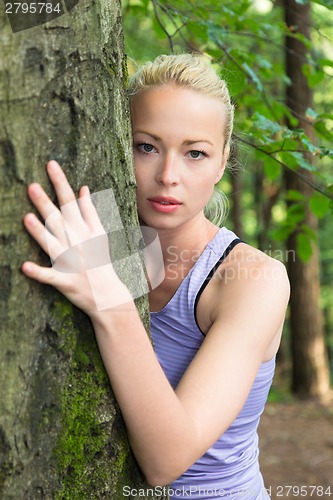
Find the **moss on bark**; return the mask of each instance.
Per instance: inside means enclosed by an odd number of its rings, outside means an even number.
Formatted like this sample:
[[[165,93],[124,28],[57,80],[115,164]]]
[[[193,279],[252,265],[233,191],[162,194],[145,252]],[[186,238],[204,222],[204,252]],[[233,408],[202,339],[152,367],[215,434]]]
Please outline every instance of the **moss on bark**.
[[[43,168],[47,160],[53,158],[61,163],[74,189],[87,183],[94,192],[112,187],[125,225],[132,227],[136,225],[135,185],[132,163],[129,113],[124,86],[127,77],[123,46],[120,2],[80,0],[69,13],[41,26],[13,34],[2,9],[0,16],[0,190],[1,201],[0,228],[0,267],[3,278],[0,290],[0,365],[0,497],[5,500],[30,499],[122,499],[122,485],[131,485],[138,488],[145,484],[130,451],[123,423],[103,367],[89,320],[50,287],[44,287],[25,278],[18,269],[27,258],[49,266],[48,259],[23,230],[21,220],[23,214],[32,209],[26,197],[26,186],[33,181],[42,182],[53,199],[54,195]],[[147,326],[147,302],[141,298],[139,308]]]

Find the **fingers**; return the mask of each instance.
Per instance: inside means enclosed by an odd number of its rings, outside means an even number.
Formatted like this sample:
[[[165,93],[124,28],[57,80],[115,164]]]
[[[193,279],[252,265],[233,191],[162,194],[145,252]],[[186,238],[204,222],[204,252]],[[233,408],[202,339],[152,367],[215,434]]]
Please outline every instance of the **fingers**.
[[[66,176],[56,161],[50,161],[47,166],[47,171],[56,192],[61,211],[56,207],[42,187],[37,183],[31,184],[28,188],[28,194],[30,199],[44,220],[47,228],[53,235],[57,237],[61,244],[66,247],[67,238],[65,232],[66,232],[73,246],[86,238],[85,224],[78,206],[74,193],[67,180]]]
[[[52,183],[54,187],[58,200],[60,207],[65,205],[76,200],[75,194],[70,185],[65,174],[59,164],[56,161],[52,160],[47,163],[47,172]]]
[[[79,207],[82,215],[86,223],[91,230],[94,236],[97,236],[105,233],[105,231],[99,217],[95,207],[91,199],[89,188],[87,186],[83,186],[80,190],[78,204],[79,202]]]
[[[50,266],[50,268],[39,266],[33,262],[27,261],[22,264],[21,269],[26,276],[39,282],[39,283],[46,284],[54,285],[54,279],[55,271]]]
[[[62,253],[68,248],[67,243],[64,247],[58,239],[49,232],[33,213],[29,213],[23,218],[23,222],[26,229],[29,233],[46,253],[48,254],[53,261]]]
[[[45,228],[41,222],[32,214],[28,214],[24,219],[24,224],[26,228],[31,235],[47,254],[48,253],[53,261],[70,246],[75,246],[89,239],[106,233],[100,221],[98,214],[90,196],[89,188],[85,186],[80,190],[79,199],[76,200],[74,192],[69,184],[65,175],[58,163],[54,161],[50,161],[47,165],[47,171],[54,186],[60,205],[60,210],[56,207],[42,187],[37,183],[30,185],[28,189],[28,194],[32,202],[45,221]]]
[[[86,239],[85,225],[74,193],[67,179],[65,174],[58,163],[55,161],[50,161],[47,165],[47,171],[55,190],[63,217],[64,226],[72,245],[75,245]]]
[[[30,199],[44,220],[47,228],[52,234],[58,238],[62,245],[66,247],[66,237],[61,213],[58,209],[53,203],[40,185],[35,183],[28,186],[28,195]],[[31,218],[31,223],[35,222]]]
[[[30,199],[45,221],[49,216],[55,212],[59,212],[59,216],[61,215],[57,207],[53,203],[50,199],[47,194],[41,186],[37,183],[32,183],[28,188],[28,195]]]

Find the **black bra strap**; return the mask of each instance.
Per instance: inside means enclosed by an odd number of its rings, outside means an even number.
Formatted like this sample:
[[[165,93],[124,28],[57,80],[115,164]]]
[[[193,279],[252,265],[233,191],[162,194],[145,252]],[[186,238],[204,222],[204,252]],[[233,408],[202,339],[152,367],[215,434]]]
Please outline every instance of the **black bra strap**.
[[[236,238],[230,243],[221,256],[210,271],[203,282],[196,296],[194,304],[194,315],[196,323],[198,328],[201,332],[204,335],[199,326],[197,321],[196,312],[198,302],[204,290],[208,284],[210,280],[220,265],[223,261],[230,253],[235,246],[240,243],[245,243],[244,241],[238,238]]]

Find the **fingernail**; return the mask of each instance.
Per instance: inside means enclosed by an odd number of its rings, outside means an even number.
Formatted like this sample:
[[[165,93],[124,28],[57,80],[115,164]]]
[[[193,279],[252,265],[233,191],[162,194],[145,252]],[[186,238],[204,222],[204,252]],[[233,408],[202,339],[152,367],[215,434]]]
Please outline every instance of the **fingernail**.
[[[32,268],[31,264],[28,262],[26,262],[22,264],[21,269],[24,272],[29,272],[27,273],[31,272]]]
[[[35,214],[27,214],[27,222],[28,222],[30,226],[35,226],[37,221],[36,220],[35,216],[33,215]]]
[[[49,162],[48,163],[48,169],[53,170],[51,171],[56,171],[59,167],[58,163],[56,161],[52,160]]]
[[[41,186],[37,183],[32,183],[28,188],[28,192],[33,195],[36,196],[36,195],[40,195],[42,191],[41,188]]]

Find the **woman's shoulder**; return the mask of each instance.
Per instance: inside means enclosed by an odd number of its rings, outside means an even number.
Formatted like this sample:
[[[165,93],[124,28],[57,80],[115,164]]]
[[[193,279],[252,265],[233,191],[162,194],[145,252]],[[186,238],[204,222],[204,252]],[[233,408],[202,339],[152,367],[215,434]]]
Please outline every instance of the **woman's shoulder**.
[[[281,260],[273,257],[269,254],[253,247],[239,240],[239,243],[233,247],[232,251],[226,257],[218,270],[220,275],[226,279],[233,277],[234,279],[247,280],[275,279],[279,277],[281,279],[287,279],[286,267]]]
[[[236,300],[251,298],[252,299],[254,294],[259,302],[261,298],[264,303],[268,298],[277,305],[280,304],[284,310],[289,300],[290,290],[289,281],[285,265],[282,261],[245,243],[241,242],[236,245],[217,270],[215,282],[215,292],[219,301],[227,297]]]
[[[239,242],[231,251],[215,271],[198,304],[198,313],[199,323],[206,332],[218,317],[228,317],[231,312],[238,316],[261,315],[265,308],[268,315],[271,309],[280,315],[282,322],[289,299],[290,291],[289,281],[285,266],[283,262],[243,242]]]

